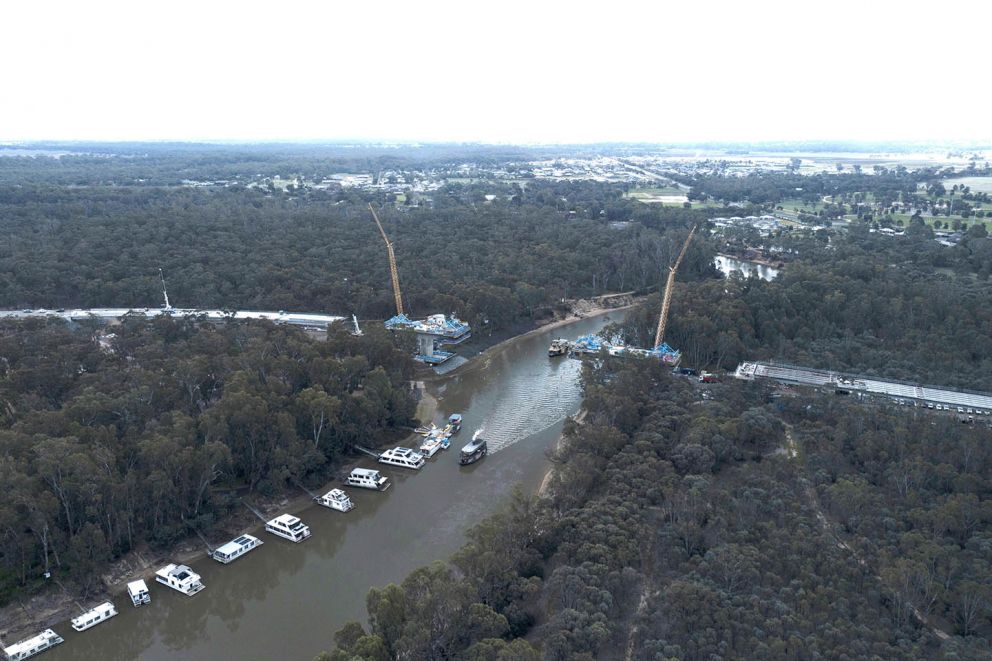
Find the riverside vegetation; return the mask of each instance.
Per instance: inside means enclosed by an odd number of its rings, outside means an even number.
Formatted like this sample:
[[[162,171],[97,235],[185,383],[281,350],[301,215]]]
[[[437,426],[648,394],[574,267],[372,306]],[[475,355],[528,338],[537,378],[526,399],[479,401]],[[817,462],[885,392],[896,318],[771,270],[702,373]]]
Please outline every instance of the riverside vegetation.
[[[368,622],[328,633],[328,660],[442,659],[978,658],[990,652],[989,429],[882,406],[866,409],[837,397],[800,394],[773,400],[760,384],[711,385],[712,400],[651,361],[606,359],[583,372],[586,418],[565,425],[565,442],[546,498],[519,493],[502,512],[471,529],[460,553],[368,594]],[[429,204],[396,203],[375,192],[264,187],[187,188],[174,185],[188,177],[356,168],[356,160],[318,155],[191,153],[161,148],[149,159],[0,160],[5,182],[0,188],[0,308],[147,305],[158,300],[157,267],[165,268],[173,301],[185,306],[326,311],[381,320],[392,313],[386,260],[365,204],[377,202],[396,246],[409,308],[457,313],[486,336],[551,318],[563,298],[656,287],[689,227],[728,210],[651,207],[623,197],[624,186],[589,182],[451,183],[432,193]],[[223,520],[243,494],[277,495],[298,480],[323,477],[353,439],[400,434],[412,421],[414,406],[407,386],[415,371],[405,346],[370,323],[362,340],[335,332],[317,343],[298,330],[249,322],[212,327],[192,319],[127,320],[109,337],[98,327],[31,321],[0,324],[0,602],[40,590],[45,569],[83,594],[100,590],[95,577],[114,558],[144,544],[160,548]],[[978,223],[953,247],[940,246],[923,220],[907,220],[903,237],[883,237],[867,231],[883,219],[862,217],[841,234],[802,228],[769,237],[738,229],[694,240],[680,273],[667,338],[694,368],[730,369],[741,359],[769,359],[992,391],[991,242]],[[690,183],[740,216],[794,196],[794,175],[735,178],[716,176]],[[897,198],[946,173],[892,173],[874,179],[854,172],[818,176],[811,192]],[[775,281],[718,277],[711,264],[716,250],[772,249],[788,263]],[[658,305],[657,294],[608,331],[639,347],[651,343]],[[392,155],[362,155],[365,169],[381,168]]]

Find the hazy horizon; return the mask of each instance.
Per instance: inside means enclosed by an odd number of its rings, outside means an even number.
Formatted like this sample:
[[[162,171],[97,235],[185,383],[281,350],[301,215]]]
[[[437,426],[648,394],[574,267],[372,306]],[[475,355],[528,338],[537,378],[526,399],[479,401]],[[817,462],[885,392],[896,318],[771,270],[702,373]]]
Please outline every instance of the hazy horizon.
[[[768,1],[759,4],[692,7],[614,3],[607,8],[579,9],[567,4],[502,3],[497,5],[377,3],[372,6],[310,4],[280,13],[263,4],[219,2],[204,6],[183,2],[151,6],[111,1],[92,5],[58,2],[13,5],[0,52],[12,65],[0,95],[0,142],[342,142],[536,145],[806,142],[992,143],[992,130],[975,88],[984,81],[984,29],[992,10],[957,2],[942,5],[941,19],[892,3],[839,3],[817,8]]]

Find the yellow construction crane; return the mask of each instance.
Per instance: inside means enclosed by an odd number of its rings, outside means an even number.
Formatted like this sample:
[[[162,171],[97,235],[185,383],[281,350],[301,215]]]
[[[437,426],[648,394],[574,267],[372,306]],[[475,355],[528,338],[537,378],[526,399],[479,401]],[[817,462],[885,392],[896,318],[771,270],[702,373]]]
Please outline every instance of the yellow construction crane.
[[[670,305],[676,273],[684,257],[697,226],[693,226],[674,264],[670,267],[670,271],[667,280],[663,298],[662,307],[653,347],[658,347],[662,344],[667,323]]]
[[[388,238],[380,221],[371,203],[369,203],[369,209],[386,245],[387,249],[391,273],[392,285],[397,313],[397,315],[403,315],[404,313],[399,282],[397,265],[395,257],[393,245]]]

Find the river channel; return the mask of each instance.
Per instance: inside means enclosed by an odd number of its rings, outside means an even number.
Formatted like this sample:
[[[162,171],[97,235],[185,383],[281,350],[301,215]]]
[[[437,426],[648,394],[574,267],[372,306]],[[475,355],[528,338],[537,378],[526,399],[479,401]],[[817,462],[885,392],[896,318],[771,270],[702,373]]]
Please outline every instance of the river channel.
[[[559,435],[564,418],[578,410],[581,401],[580,362],[566,358],[549,359],[546,352],[551,339],[593,333],[624,314],[616,311],[511,340],[429,387],[438,399],[437,423],[455,411],[463,413],[465,424],[449,450],[438,454],[419,472],[377,465],[371,458],[356,461],[357,465],[380,468],[395,484],[385,493],[346,489],[357,507],[346,514],[315,506],[296,513],[311,529],[313,537],[297,545],[257,529],[248,531],[263,540],[264,546],[225,566],[204,557],[190,563],[207,588],[191,598],[148,580],[153,602],[136,610],[124,594],[114,599],[120,615],[87,631],[76,634],[66,622],[56,627],[66,642],[43,655],[46,661],[107,661],[113,659],[212,661],[223,659],[310,659],[333,645],[333,633],[348,620],[365,620],[365,595],[370,587],[401,581],[411,570],[449,556],[463,544],[466,530],[493,511],[518,483],[535,490],[549,466],[544,452]],[[489,442],[490,456],[467,468],[457,466],[457,451],[479,427]]]

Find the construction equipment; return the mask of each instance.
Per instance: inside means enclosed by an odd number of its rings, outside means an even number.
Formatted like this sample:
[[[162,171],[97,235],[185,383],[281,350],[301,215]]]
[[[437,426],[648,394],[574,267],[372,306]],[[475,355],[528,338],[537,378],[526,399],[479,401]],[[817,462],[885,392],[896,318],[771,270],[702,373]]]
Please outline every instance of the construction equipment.
[[[696,230],[696,226],[693,226],[689,233],[675,262],[670,268],[663,299],[661,312],[653,346],[658,347],[662,344],[667,323],[673,289],[676,273],[686,253],[688,247]]]
[[[161,283],[162,283],[164,299],[165,302],[164,307],[165,310],[171,310],[172,308],[169,301],[165,283],[163,270],[159,267],[160,277]]]
[[[397,315],[403,315],[404,313],[399,282],[397,265],[393,245],[388,238],[380,221],[371,203],[369,203],[369,209],[386,245],[391,273],[392,284],[396,307]]]

